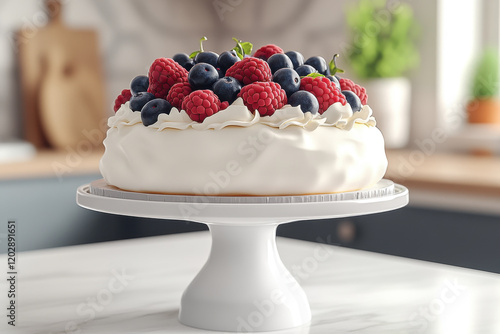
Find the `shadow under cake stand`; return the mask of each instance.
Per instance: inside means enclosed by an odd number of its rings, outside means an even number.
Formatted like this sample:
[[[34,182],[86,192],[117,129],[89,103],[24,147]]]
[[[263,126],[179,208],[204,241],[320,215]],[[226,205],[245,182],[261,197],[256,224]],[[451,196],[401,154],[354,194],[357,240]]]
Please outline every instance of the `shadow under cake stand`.
[[[241,196],[236,197],[216,196],[188,196],[151,194],[122,191],[107,185],[102,179],[77,188],[77,204],[88,209],[108,213],[141,217],[192,221],[207,224],[210,230],[212,241],[211,251],[206,263],[184,292],[181,301],[179,319],[181,323],[193,327],[210,330],[244,332],[281,330],[307,324],[311,319],[311,312],[306,294],[281,261],[276,246],[276,230],[278,225],[294,221],[355,216],[394,210],[407,205],[409,196],[407,188],[384,179],[373,187],[359,191],[342,193],[300,196],[271,196],[267,197]]]

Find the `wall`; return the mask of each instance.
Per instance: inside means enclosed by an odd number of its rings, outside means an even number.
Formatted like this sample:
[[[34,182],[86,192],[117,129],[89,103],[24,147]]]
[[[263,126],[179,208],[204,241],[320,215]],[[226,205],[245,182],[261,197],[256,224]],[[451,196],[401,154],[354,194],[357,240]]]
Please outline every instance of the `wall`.
[[[153,60],[161,56],[169,57],[178,52],[190,52],[197,49],[199,39],[205,35],[210,39],[205,45],[206,49],[220,51],[234,47],[233,36],[258,45],[274,42],[287,50],[293,48],[301,51],[306,56],[321,55],[329,57],[338,51],[345,35],[342,10],[345,2],[291,0],[287,1],[200,0],[174,1],[151,0],[146,2],[133,0],[64,0],[64,18],[68,25],[75,28],[90,27],[99,31],[101,54],[105,70],[108,105],[112,103],[118,92],[127,87],[130,80],[136,75],[145,73]],[[21,108],[17,92],[18,87],[15,70],[16,50],[13,44],[13,32],[23,27],[35,30],[47,21],[42,0],[0,0],[0,51],[0,75],[9,79],[0,81],[0,140],[21,135],[20,112]]]
[[[343,12],[353,1],[304,0],[186,0],[182,1],[168,0],[64,0],[65,7],[64,18],[71,27],[90,27],[99,31],[102,58],[106,74],[107,102],[109,106],[119,91],[127,86],[131,78],[146,71],[153,59],[162,56],[171,56],[178,52],[188,52],[197,49],[199,37],[206,35],[210,40],[205,44],[207,49],[221,51],[233,47],[232,36],[251,41],[255,44],[276,43],[286,50],[295,49],[302,51],[305,56],[320,55],[327,57],[343,50],[347,46],[348,36]],[[446,127],[446,113],[462,112],[468,86],[469,68],[482,42],[498,40],[498,0],[463,0],[458,7],[453,0],[408,0],[414,9],[417,20],[421,23],[421,33],[419,45],[421,56],[421,67],[410,74],[413,86],[411,143],[415,147],[415,140],[429,138],[436,127]],[[15,71],[15,50],[12,46],[12,31],[24,27],[36,28],[42,26],[45,19],[42,0],[0,0],[0,75],[7,80],[0,80],[0,140],[21,135],[20,108]],[[339,60],[340,66],[348,69],[345,58]],[[484,20],[486,27],[497,30],[481,30]],[[394,4],[400,0],[388,0]]]

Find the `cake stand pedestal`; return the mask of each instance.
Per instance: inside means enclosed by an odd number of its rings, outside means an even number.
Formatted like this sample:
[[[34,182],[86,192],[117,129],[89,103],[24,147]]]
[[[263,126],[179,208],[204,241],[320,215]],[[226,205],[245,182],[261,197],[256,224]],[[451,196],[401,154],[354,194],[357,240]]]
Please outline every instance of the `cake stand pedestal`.
[[[222,331],[245,332],[281,330],[307,324],[311,319],[311,313],[306,294],[281,261],[276,246],[276,229],[279,224],[293,221],[354,216],[393,210],[408,204],[408,189],[383,179],[374,187],[361,191],[336,194],[301,196],[241,197],[163,195],[126,192],[106,185],[102,179],[89,184],[79,187],[77,191],[77,203],[84,208],[109,213],[142,217],[195,221],[208,224],[212,238],[212,244],[209,257],[205,265],[183,293],[179,315],[180,322],[186,325],[203,329]]]

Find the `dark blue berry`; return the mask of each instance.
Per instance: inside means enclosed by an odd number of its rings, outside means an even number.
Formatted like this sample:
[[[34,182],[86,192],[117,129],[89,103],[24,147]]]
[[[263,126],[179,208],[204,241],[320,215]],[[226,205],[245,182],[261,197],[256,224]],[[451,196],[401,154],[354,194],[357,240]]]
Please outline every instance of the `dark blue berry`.
[[[146,92],[139,92],[131,97],[130,102],[130,107],[132,111],[141,111],[141,110],[146,103],[154,99],[155,99],[155,97],[152,93]]]
[[[219,68],[225,72],[228,69],[240,60],[235,51],[231,50],[232,51],[226,51],[220,54],[220,55],[217,62],[218,69]]]
[[[204,51],[206,52],[201,52],[196,55],[194,59],[194,63],[196,64],[201,63],[207,63],[211,65],[216,68],[218,66],[217,63],[219,56],[217,53],[210,51]]]
[[[288,104],[292,105],[293,107],[300,106],[303,113],[310,112],[313,114],[317,114],[319,109],[319,104],[317,99],[312,93],[303,90],[299,90],[290,96],[288,100]]]
[[[280,85],[282,89],[284,89],[288,98],[294,93],[299,90],[300,86],[300,77],[296,71],[290,68],[282,68],[275,72],[273,76],[272,80]]]
[[[309,57],[305,62],[305,64],[313,66],[319,73],[325,75],[329,75],[329,72],[328,67],[326,61],[323,57],[319,56]]]
[[[242,87],[239,81],[232,77],[225,77],[220,79],[213,85],[213,89],[214,93],[218,96],[221,101],[226,101],[230,104],[236,100],[237,96],[240,91]]]
[[[341,92],[345,97],[347,101],[350,105],[353,112],[356,112],[361,110],[362,106],[360,99],[354,92],[347,90],[345,90]]]
[[[147,90],[149,86],[149,80],[147,76],[144,76],[140,75],[142,76],[137,76],[131,81],[130,85],[131,95],[135,95],[140,92],[147,92]]]
[[[270,57],[269,57],[267,61],[269,65],[273,74],[280,69],[284,68],[288,68],[293,69],[293,64],[286,54],[275,54]]]
[[[292,62],[294,70],[295,69],[300,66],[304,64],[304,58],[302,54],[296,51],[289,51],[285,53],[290,59]]]
[[[306,76],[312,73],[314,73],[318,71],[313,67],[309,65],[302,65],[298,67],[297,67],[296,71],[299,75],[300,76]]]
[[[341,90],[341,87],[339,81],[336,76],[328,75],[326,77],[335,84],[336,87],[340,90]]]
[[[217,71],[219,76],[219,79],[223,78],[225,76],[225,72],[227,71],[223,70],[219,69],[221,68],[216,68]]]
[[[194,90],[207,89],[212,89],[213,84],[219,79],[219,73],[215,67],[207,63],[198,63],[189,71],[188,78],[189,83]]]
[[[148,126],[157,122],[158,118],[158,115],[163,113],[168,114],[170,113],[172,107],[170,103],[162,98],[157,98],[152,100],[145,104],[141,111],[141,118],[144,125]]]
[[[187,54],[183,53],[177,53],[179,54],[175,54],[172,59],[178,63],[188,71],[194,66],[194,62]]]

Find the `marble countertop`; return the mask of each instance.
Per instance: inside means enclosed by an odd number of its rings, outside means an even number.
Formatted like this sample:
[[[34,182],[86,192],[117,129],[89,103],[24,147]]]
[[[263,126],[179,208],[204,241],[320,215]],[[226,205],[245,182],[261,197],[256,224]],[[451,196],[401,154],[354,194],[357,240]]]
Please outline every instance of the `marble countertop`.
[[[4,278],[0,282],[2,318],[0,333],[82,333],[87,334],[108,333],[215,333],[191,328],[180,324],[177,319],[182,292],[202,266],[208,256],[211,240],[208,232],[189,233],[19,253],[17,265],[16,327],[8,326],[6,315],[8,283]],[[283,238],[278,238],[277,245],[283,262],[303,287],[310,301],[312,316],[310,325],[274,333],[454,333],[500,333],[500,275],[338,247]],[[7,258],[4,254],[0,259],[3,268],[7,268]]]

